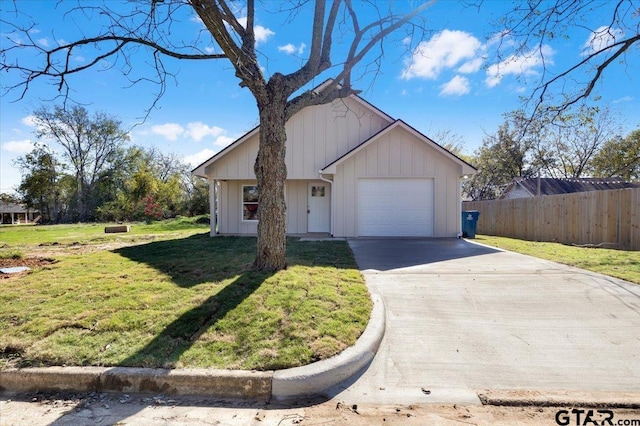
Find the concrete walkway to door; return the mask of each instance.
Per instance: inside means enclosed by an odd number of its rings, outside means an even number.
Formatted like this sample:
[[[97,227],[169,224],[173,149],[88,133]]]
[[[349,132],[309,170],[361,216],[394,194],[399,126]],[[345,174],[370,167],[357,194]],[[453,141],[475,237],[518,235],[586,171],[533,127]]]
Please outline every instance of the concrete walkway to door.
[[[439,402],[478,403],[478,394],[486,390],[516,390],[594,392],[640,392],[640,286],[605,276],[531,257],[498,250],[457,239],[354,239],[349,242],[371,292],[382,295],[386,308],[387,330],[381,346],[370,367],[353,382],[332,389],[329,395],[351,403],[405,404]]]

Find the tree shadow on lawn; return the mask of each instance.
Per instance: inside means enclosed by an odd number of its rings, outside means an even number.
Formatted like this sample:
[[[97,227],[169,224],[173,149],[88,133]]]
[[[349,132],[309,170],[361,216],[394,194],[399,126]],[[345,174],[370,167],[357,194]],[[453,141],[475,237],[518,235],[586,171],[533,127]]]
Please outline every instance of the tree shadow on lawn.
[[[117,253],[134,261],[146,264],[161,272],[171,276],[174,283],[183,288],[189,288],[205,282],[216,282],[235,277],[233,281],[199,305],[184,313],[170,324],[139,351],[119,363],[120,366],[173,366],[186,351],[198,340],[200,336],[220,319],[239,305],[263,284],[273,273],[253,271],[249,269],[255,255],[255,238],[241,237],[221,237],[211,238],[206,234],[200,234],[183,239],[155,242],[113,250]],[[289,238],[287,258],[290,266],[295,264],[311,266],[333,266],[337,268],[357,268],[350,250],[345,243],[321,251],[313,242],[302,242]]]
[[[240,275],[232,282],[215,294],[209,297],[201,304],[185,312],[171,323],[140,350],[121,362],[120,366],[134,366],[169,367],[175,365],[183,353],[187,351],[199,338],[205,332],[220,319],[234,309],[260,287],[265,280],[273,274],[267,273],[247,272]]]
[[[159,241],[116,249],[112,251],[138,263],[145,264],[170,277],[173,283],[183,288],[191,288],[200,284],[210,282],[219,282],[235,277],[233,281],[199,305],[187,311],[177,318],[156,336],[143,348],[120,363],[121,366],[148,366],[159,367],[175,364],[183,353],[189,349],[208,328],[235,308],[255,291],[272,274],[253,271],[249,270],[255,254],[255,238],[223,237],[212,238],[207,234],[198,234],[182,239]]]
[[[234,277],[240,273],[249,269],[255,255],[255,238],[225,237],[211,238],[207,232],[180,239],[158,241],[115,249],[113,252],[136,262],[145,264],[171,277],[172,282],[181,287],[188,288],[207,282],[217,282]]]

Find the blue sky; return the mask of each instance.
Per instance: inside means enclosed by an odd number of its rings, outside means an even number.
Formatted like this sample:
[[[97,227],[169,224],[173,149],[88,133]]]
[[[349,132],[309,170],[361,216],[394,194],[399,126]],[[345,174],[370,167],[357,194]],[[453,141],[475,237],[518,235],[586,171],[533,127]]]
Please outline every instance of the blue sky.
[[[471,153],[480,145],[485,134],[494,133],[503,121],[503,114],[521,107],[521,98],[531,93],[543,70],[539,56],[496,56],[496,27],[491,24],[509,8],[509,2],[485,1],[480,8],[465,7],[456,1],[436,2],[423,14],[430,31],[419,41],[409,42],[403,33],[396,34],[385,43],[385,56],[378,75],[356,71],[353,86],[362,90],[362,97],[396,119],[400,118],[430,137],[446,130],[461,136],[467,153]],[[188,62],[169,59],[164,64],[176,77],[169,79],[165,93],[142,123],[141,119],[152,104],[157,85],[139,84],[132,87],[121,71],[122,62],[109,62],[70,78],[71,97],[91,111],[103,111],[118,117],[130,131],[131,143],[181,155],[188,164],[197,165],[258,124],[256,103],[248,89],[240,88],[229,63],[225,60]],[[12,162],[31,150],[35,139],[31,113],[41,105],[52,105],[57,92],[54,85],[42,79],[33,83],[22,100],[16,101],[20,92],[2,92],[0,103],[0,192],[8,192],[20,183],[20,174]],[[274,13],[280,3],[266,2],[267,10],[258,12],[256,19],[257,48],[260,52],[260,63],[266,76],[277,71],[288,72],[301,65],[309,51],[310,13],[305,11],[291,20],[286,15]],[[0,6],[3,20],[17,23],[36,22],[29,36],[44,48],[74,40],[82,30],[87,33],[101,21],[97,15],[67,16],[53,6],[58,2],[33,0],[17,3],[24,15],[16,16],[6,4]],[[613,109],[624,134],[636,129],[640,123],[640,70],[640,57],[637,46],[624,62],[608,70],[597,87],[595,104]],[[609,24],[608,16],[591,16],[582,27],[576,27],[543,48],[548,72],[560,72],[579,61],[593,46],[608,42],[610,38],[593,39],[593,32]],[[188,9],[183,9],[180,23],[176,23],[172,34],[182,40],[192,40],[201,34],[202,24]],[[132,57],[130,79],[151,76],[150,56],[141,50]],[[22,40],[6,24],[0,30],[2,48]],[[78,48],[71,59],[79,64],[87,63],[92,52]],[[16,76],[4,73],[0,78],[3,88],[16,83]],[[219,51],[200,36],[201,48],[206,51]],[[318,77],[312,84],[318,84],[332,75],[328,72]],[[35,59],[26,53],[20,59],[24,64]],[[613,26],[607,34],[622,35],[622,31]],[[337,37],[335,49],[345,49]],[[570,83],[556,90],[571,90]]]

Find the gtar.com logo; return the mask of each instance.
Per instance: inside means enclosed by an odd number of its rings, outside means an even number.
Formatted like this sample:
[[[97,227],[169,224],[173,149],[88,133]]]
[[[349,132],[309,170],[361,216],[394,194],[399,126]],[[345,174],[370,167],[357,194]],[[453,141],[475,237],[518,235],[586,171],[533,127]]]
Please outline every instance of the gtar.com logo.
[[[626,419],[614,420],[614,413],[612,410],[602,409],[583,409],[575,408],[570,410],[563,409],[556,412],[555,417],[556,424],[560,426],[589,426],[617,425],[620,426],[640,426],[640,419]]]

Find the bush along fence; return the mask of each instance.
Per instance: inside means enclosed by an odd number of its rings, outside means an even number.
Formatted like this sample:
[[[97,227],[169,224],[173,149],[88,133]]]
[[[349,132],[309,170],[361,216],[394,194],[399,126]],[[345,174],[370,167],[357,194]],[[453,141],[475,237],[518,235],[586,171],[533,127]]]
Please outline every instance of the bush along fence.
[[[483,234],[510,237],[533,241],[548,241],[574,245],[589,246],[627,250],[640,250],[640,188],[615,190],[595,191],[517,199],[463,202],[462,210],[478,210],[480,214],[477,224],[477,234]]]

